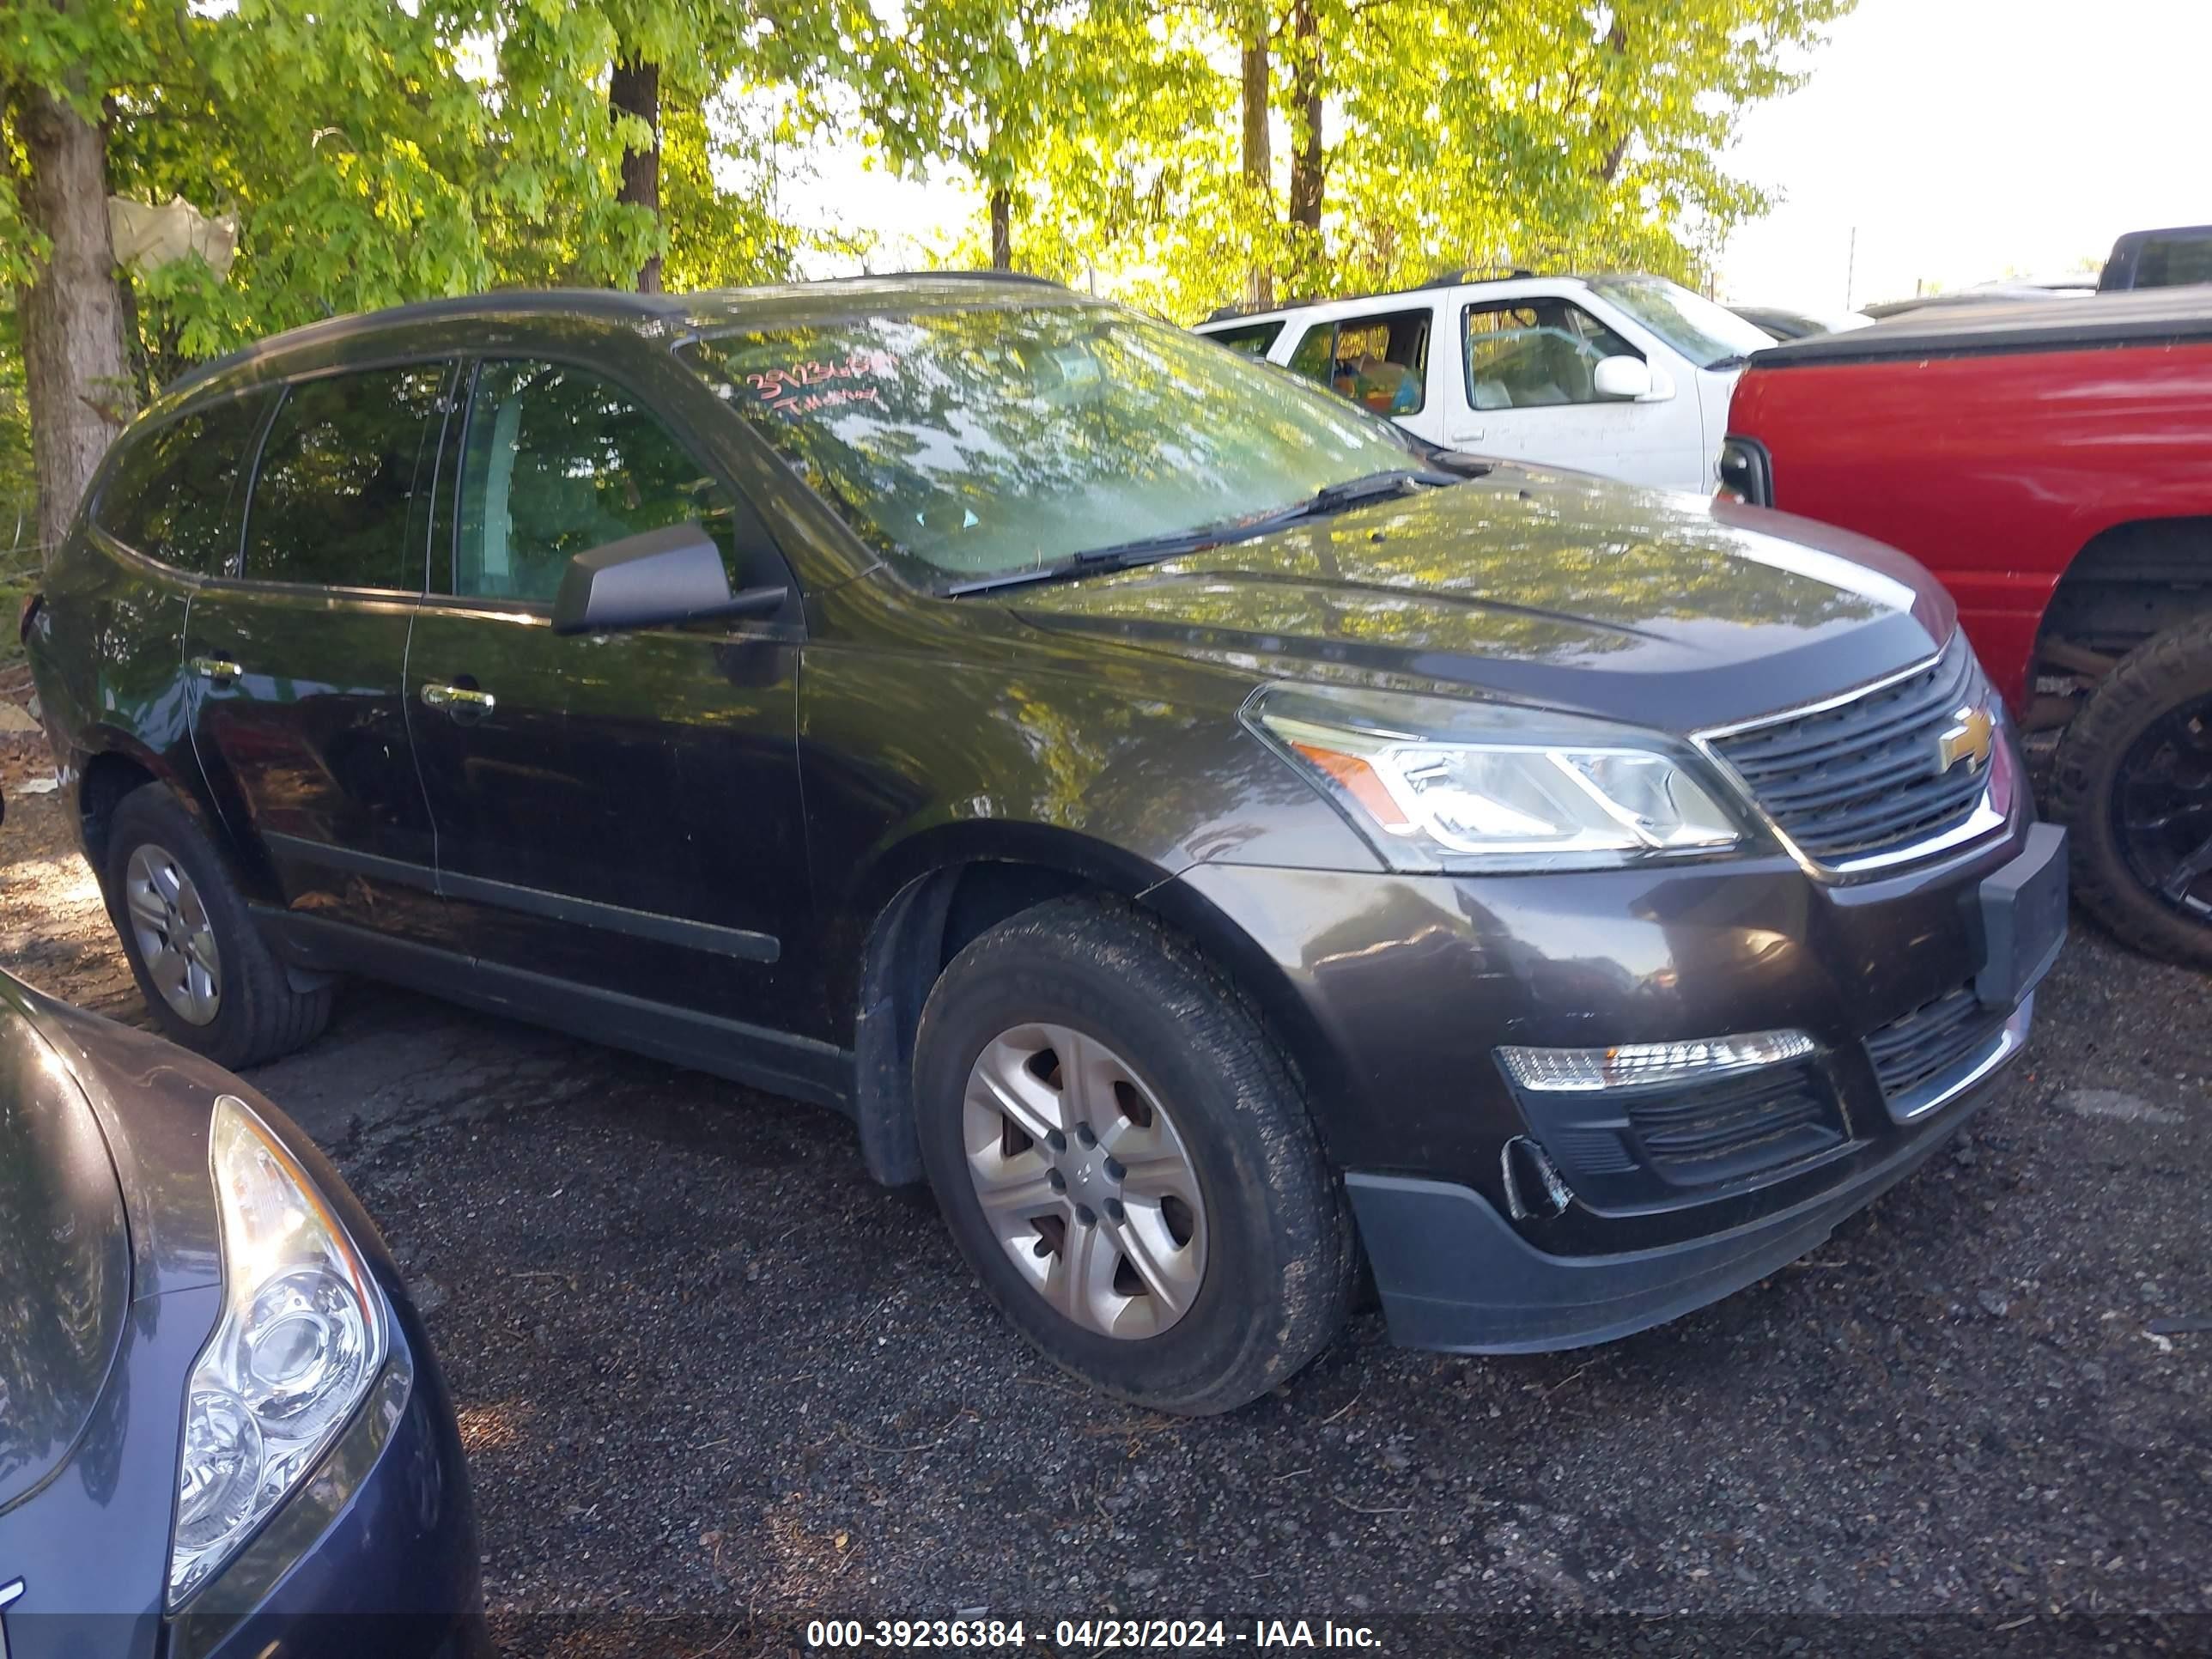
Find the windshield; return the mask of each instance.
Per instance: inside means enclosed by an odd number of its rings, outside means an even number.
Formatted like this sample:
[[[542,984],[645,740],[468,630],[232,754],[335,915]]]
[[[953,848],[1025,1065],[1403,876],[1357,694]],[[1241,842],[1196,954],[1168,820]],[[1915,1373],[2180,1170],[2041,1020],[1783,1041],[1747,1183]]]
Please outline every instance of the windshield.
[[[1237,525],[1309,501],[1322,489],[1413,464],[1412,450],[1392,425],[1210,342],[1115,308],[1074,303],[1036,307],[957,307],[718,335],[683,347],[686,358],[870,544],[933,586],[1054,566],[1088,551]]]
[[[1773,344],[1771,337],[1747,320],[1693,292],[1662,277],[1638,276],[1594,279],[1590,286],[1701,368],[1715,368]]]

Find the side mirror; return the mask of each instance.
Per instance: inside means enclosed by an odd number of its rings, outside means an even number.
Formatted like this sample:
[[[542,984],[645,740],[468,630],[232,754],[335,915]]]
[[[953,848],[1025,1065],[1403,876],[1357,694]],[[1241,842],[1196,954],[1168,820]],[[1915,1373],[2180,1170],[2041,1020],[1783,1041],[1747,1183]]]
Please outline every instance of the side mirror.
[[[1643,358],[1621,355],[1606,357],[1596,363],[1593,372],[1593,391],[1601,400],[1633,401],[1650,397],[1654,392],[1654,377],[1650,365]]]
[[[551,623],[555,634],[568,635],[650,627],[717,617],[769,615],[781,609],[789,592],[782,585],[732,592],[718,545],[698,523],[687,522],[622,538],[573,556],[567,566],[553,607]]]

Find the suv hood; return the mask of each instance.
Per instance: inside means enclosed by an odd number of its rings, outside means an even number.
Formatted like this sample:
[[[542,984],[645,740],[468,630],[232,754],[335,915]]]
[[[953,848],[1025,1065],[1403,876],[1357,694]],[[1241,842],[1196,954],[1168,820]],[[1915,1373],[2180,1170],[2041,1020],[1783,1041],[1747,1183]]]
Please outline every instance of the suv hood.
[[[1828,696],[1928,658],[1950,636],[1956,617],[1948,599],[1915,562],[1878,543],[1783,514],[1624,486],[1583,476],[1514,466],[1469,482],[1296,526],[1281,532],[1109,576],[1033,588],[1009,599],[1015,614],[1039,628],[1115,637],[1130,645],[1273,678],[1464,687],[1480,694],[1682,732],[1750,718]]]
[[[124,1332],[131,1283],[128,1236],[120,1188],[103,1134],[85,1096],[19,1007],[0,996],[0,1512],[41,1485],[68,1457],[99,1398]]]

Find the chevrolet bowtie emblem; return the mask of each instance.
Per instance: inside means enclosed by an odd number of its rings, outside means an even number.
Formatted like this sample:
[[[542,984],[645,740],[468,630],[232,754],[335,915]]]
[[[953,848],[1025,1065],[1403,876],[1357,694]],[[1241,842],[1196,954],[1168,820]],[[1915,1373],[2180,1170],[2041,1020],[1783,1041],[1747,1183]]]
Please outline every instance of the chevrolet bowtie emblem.
[[[1938,772],[1948,772],[1961,760],[1970,758],[1974,769],[1986,765],[1990,758],[1995,720],[1984,708],[1967,706],[1955,710],[1952,724],[1937,737]]]

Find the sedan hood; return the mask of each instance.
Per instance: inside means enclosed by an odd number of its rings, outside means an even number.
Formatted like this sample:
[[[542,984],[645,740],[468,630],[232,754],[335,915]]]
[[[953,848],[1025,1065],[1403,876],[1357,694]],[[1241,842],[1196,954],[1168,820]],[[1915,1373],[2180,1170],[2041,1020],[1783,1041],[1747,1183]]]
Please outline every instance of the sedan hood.
[[[99,1397],[123,1334],[131,1289],[129,1242],[118,1176],[100,1126],[80,1089],[18,1006],[0,994],[0,1512],[41,1485],[67,1459]]]
[[[1016,613],[1038,627],[1114,636],[1129,644],[1276,678],[1464,687],[1483,695],[1683,732],[1747,719],[1831,696],[1927,658],[1950,635],[1956,617],[1943,592],[1912,561],[1876,543],[1784,515],[1622,486],[1579,475],[1504,466],[1481,479],[1311,521],[1274,534],[1106,577],[1033,588],[1012,598]]]

